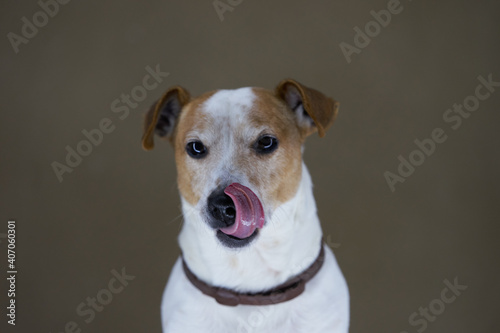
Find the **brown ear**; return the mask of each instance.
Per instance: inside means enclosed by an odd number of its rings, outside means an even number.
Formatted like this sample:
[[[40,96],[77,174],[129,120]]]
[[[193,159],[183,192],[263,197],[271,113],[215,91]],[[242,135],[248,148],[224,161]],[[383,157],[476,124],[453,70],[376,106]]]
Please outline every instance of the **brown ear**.
[[[286,79],[279,83],[275,90],[278,97],[285,101],[288,106],[296,113],[297,121],[299,126],[303,131],[306,137],[317,130],[320,137],[324,136],[327,129],[333,124],[338,112],[339,103],[316,90],[305,86],[294,80],[290,79]]]
[[[142,139],[142,147],[146,150],[151,150],[154,146],[154,134],[164,137],[171,138],[178,117],[184,105],[186,105],[190,100],[190,95],[188,91],[179,86],[175,86],[166,91],[163,95],[150,109],[146,114],[144,126],[144,133]]]

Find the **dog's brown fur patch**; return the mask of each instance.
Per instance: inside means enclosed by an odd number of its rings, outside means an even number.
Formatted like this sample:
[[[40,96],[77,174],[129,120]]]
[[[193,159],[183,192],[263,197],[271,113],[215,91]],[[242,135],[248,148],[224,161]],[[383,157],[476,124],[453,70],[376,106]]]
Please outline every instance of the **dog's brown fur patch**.
[[[229,167],[245,175],[249,182],[248,186],[254,191],[261,194],[261,201],[275,208],[293,197],[297,190],[301,177],[301,146],[305,138],[301,133],[296,123],[294,114],[283,101],[267,90],[259,88],[251,89],[256,97],[252,106],[245,114],[246,122],[238,123],[238,127],[231,129],[232,138],[221,137],[217,140],[234,140],[237,146],[237,151]],[[206,158],[198,160],[193,159],[186,154],[185,149],[190,133],[202,133],[206,131],[215,131],[226,124],[220,124],[217,119],[205,113],[203,103],[216,92],[210,92],[191,101],[182,111],[174,134],[174,143],[178,175],[178,185],[183,197],[193,206],[197,204],[206,185],[211,184],[203,184],[210,178],[205,176],[216,165],[220,152],[216,142],[209,148],[209,154]],[[248,128],[265,128],[265,134],[276,136],[279,143],[278,150],[268,155],[259,155],[251,146],[259,137],[246,138],[242,133],[247,132]],[[218,178],[212,186],[215,188],[220,180]]]
[[[174,134],[174,138],[173,142],[178,175],[178,187],[183,196],[190,204],[195,205],[200,198],[201,191],[198,184],[194,183],[196,179],[196,173],[200,172],[199,168],[188,167],[188,162],[192,162],[187,154],[185,150],[186,140],[186,134],[193,131],[197,131],[202,132],[209,124],[209,119],[202,113],[202,104],[213,95],[217,91],[213,91],[204,94],[193,100],[185,106],[180,115]]]
[[[250,118],[254,126],[269,126],[279,140],[279,147],[272,157],[272,161],[266,161],[266,157],[258,159],[257,164],[256,171],[247,170],[253,176],[249,179],[256,181],[260,178],[265,178],[264,192],[269,194],[275,206],[285,202],[292,198],[296,192],[301,178],[301,147],[304,140],[295,120],[295,115],[287,106],[283,101],[275,97],[272,93],[267,90],[259,88],[252,89],[257,96]],[[267,177],[260,176],[267,173]]]

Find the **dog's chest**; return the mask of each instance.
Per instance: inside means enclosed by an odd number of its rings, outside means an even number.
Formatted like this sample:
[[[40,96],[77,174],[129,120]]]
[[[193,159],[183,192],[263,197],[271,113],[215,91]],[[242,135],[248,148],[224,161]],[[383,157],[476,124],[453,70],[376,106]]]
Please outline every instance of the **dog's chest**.
[[[309,333],[318,332],[347,332],[347,310],[346,303],[348,299],[345,282],[332,255],[328,254],[323,268],[318,275],[309,282],[304,293],[290,301],[274,305],[260,306],[247,306],[241,305],[234,307],[220,305],[212,298],[204,295],[186,279],[179,261],[175,265],[163,298],[162,313],[165,332],[249,332],[305,332]]]

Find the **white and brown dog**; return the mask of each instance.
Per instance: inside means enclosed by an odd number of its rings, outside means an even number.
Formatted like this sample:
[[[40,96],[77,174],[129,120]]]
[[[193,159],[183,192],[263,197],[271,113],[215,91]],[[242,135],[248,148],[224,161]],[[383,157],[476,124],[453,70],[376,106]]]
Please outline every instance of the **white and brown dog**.
[[[179,238],[182,254],[173,268],[163,296],[162,307],[163,332],[246,332],[347,332],[349,324],[349,297],[346,283],[332,252],[322,241],[322,234],[312,190],[311,178],[302,159],[303,144],[307,136],[317,131],[321,137],[336,118],[338,103],[319,92],[292,80],[283,80],[274,91],[258,88],[245,88],[213,91],[192,99],[187,91],[179,86],[169,89],[147,114],[143,144],[144,149],[149,150],[154,146],[153,138],[155,134],[168,139],[174,146],[184,222]]]

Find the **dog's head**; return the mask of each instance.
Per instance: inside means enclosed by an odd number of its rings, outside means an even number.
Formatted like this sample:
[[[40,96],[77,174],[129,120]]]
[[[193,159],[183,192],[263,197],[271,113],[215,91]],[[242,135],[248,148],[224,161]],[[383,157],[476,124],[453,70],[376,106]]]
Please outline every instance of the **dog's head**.
[[[234,90],[220,90],[207,93],[193,99],[183,87],[170,88],[147,113],[142,143],[145,150],[153,149],[155,134],[169,140],[174,148],[178,174],[178,186],[182,198],[191,205],[213,231],[221,243],[229,247],[241,247],[247,245],[258,235],[258,231],[279,206],[295,196],[301,179],[302,157],[302,146],[305,138],[316,131],[322,136],[335,119],[339,103],[319,92],[292,80],[284,80],[276,88],[274,92],[260,88],[242,88]]]

